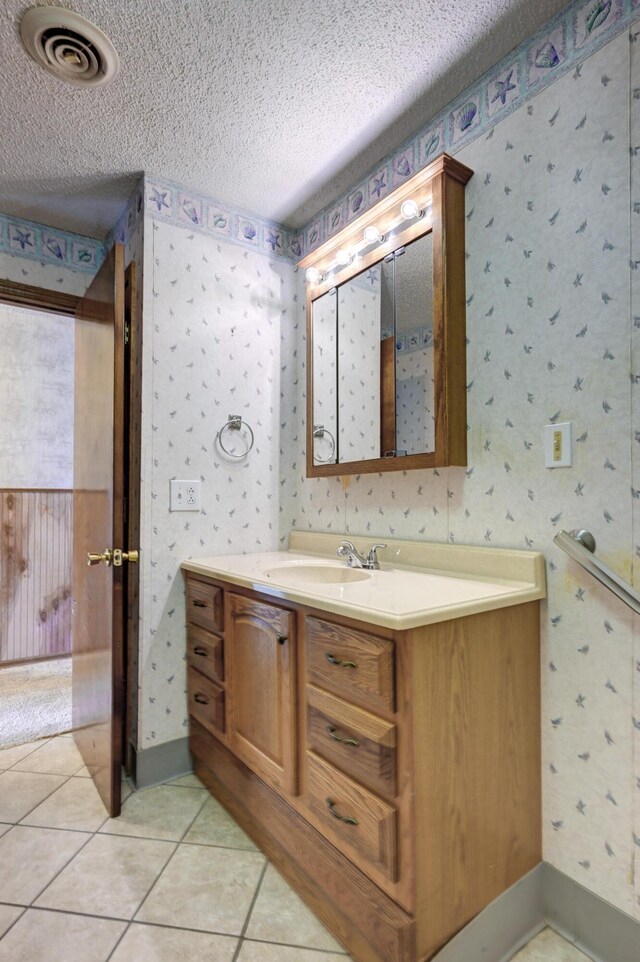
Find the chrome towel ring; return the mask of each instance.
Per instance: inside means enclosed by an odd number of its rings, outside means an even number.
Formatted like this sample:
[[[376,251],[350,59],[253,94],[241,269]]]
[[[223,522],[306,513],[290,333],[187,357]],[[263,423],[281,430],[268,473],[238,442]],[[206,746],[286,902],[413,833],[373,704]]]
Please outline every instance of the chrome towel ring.
[[[314,425],[313,434],[313,438],[324,438],[326,435],[330,440],[331,446],[331,450],[327,458],[321,458],[316,455],[314,450],[314,461],[321,463],[330,463],[335,457],[336,446],[335,439],[332,433],[322,425]]]
[[[229,415],[227,421],[216,434],[216,441],[219,447],[225,456],[233,460],[243,460],[253,448],[255,439],[251,426],[238,415]],[[249,435],[249,441],[246,450],[239,454],[237,454],[225,447],[222,434],[226,431],[241,431],[243,425]]]

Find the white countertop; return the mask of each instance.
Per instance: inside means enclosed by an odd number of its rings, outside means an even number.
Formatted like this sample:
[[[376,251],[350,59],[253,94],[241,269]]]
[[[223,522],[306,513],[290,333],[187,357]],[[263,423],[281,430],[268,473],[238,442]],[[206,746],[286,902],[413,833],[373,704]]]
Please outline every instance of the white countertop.
[[[388,547],[379,551],[381,570],[367,572],[364,580],[347,583],[307,583],[290,580],[300,578],[302,572],[290,570],[311,565],[343,570],[347,565],[335,557],[335,551],[343,538],[339,535],[301,534],[295,532],[291,534],[289,551],[211,557],[184,561],[182,569],[266,593],[276,599],[287,600],[392,629],[406,629],[544,598],[546,594],[544,560],[540,553],[513,550],[404,541],[387,541]],[[379,539],[346,536],[364,553]]]

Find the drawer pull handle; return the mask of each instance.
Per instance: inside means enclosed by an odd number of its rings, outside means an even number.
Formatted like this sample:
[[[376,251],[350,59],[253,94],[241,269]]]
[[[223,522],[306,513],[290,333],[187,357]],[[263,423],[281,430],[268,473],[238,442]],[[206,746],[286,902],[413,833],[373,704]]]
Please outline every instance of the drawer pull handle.
[[[194,654],[201,656],[206,657],[208,653],[206,649],[200,646],[196,645],[193,649]]]
[[[357,664],[353,661],[349,661],[341,660],[337,658],[331,652],[326,652],[325,656],[328,662],[333,665],[344,667],[357,668]]]
[[[327,798],[326,801],[328,809],[333,816],[344,823],[356,826],[359,825],[358,819],[354,817],[341,815],[335,808],[335,802],[331,798]]]
[[[278,634],[277,636],[277,640],[278,644],[283,645],[285,644],[287,640],[287,636],[281,635],[283,634]]]
[[[196,693],[194,696],[194,699],[198,704],[207,705],[209,704],[208,700],[205,696],[200,693]]]
[[[335,727],[329,724],[326,729],[331,738],[343,744],[354,747],[359,747],[360,742],[356,739],[343,736],[337,733],[337,731]]]
[[[201,608],[206,608],[207,606],[206,602],[203,601],[198,599],[194,599],[192,602],[193,606]]]

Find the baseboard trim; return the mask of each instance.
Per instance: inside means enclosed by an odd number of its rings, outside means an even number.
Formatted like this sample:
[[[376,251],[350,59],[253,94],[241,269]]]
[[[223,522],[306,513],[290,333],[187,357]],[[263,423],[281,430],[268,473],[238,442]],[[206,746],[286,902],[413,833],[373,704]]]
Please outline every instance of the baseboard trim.
[[[640,923],[549,864],[543,862],[543,909],[546,922],[596,962],[638,962],[640,948]]]
[[[431,962],[507,962],[514,953],[545,927],[543,912],[543,886],[544,864],[540,863],[491,903],[437,953]]]
[[[148,787],[193,772],[193,762],[189,747],[189,736],[167,742],[139,751],[134,750],[134,758],[133,779],[137,789]]]
[[[549,864],[542,862],[489,905],[464,928],[433,958],[431,962],[508,962],[521,947],[548,925],[596,962],[638,962],[638,947],[640,943],[640,923]]]

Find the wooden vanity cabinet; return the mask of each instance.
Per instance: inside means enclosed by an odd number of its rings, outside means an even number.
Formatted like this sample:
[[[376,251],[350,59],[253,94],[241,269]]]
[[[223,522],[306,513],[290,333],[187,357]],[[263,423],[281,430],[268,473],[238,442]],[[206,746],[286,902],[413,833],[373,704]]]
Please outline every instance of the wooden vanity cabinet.
[[[539,602],[530,602],[397,633],[210,579],[220,616],[205,639],[200,605],[187,606],[190,737],[196,772],[358,962],[425,962],[490,902],[541,860],[540,775]],[[187,598],[200,597],[207,579],[186,571]],[[195,652],[195,646],[215,652],[212,660]],[[203,692],[209,703],[206,707],[190,696]]]

